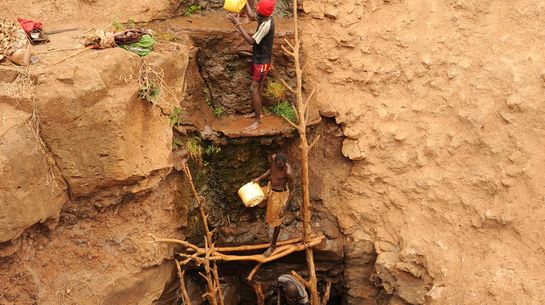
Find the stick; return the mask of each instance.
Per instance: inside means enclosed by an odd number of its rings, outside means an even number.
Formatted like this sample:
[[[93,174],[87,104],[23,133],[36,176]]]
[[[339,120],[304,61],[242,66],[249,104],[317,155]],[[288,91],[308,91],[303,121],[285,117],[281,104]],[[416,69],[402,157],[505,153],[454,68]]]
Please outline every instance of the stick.
[[[257,299],[257,305],[264,305],[265,303],[265,297],[263,291],[263,289],[261,283],[257,282],[253,284],[254,291],[256,295]]]
[[[244,246],[222,247],[215,247],[215,250],[219,252],[239,252],[256,250],[265,249],[269,247],[270,247],[270,243],[265,243],[267,244],[250,245]],[[295,238],[297,239],[292,239],[284,241],[277,242],[277,245],[280,246],[301,242],[301,238]]]
[[[290,49],[293,50],[295,49],[293,45],[286,39],[284,39],[284,42],[290,46],[288,47],[292,48]]]
[[[321,302],[322,305],[327,305],[328,302],[330,297],[331,285],[332,285],[331,281],[327,281],[325,289]]]
[[[90,48],[86,48],[82,49],[68,56],[61,59],[54,63],[54,65],[56,65],[66,60],[76,56],[79,54],[80,54],[89,49],[92,49]]]
[[[302,251],[308,248],[314,247],[320,244],[324,237],[317,238],[308,243],[295,245],[290,245],[288,249],[279,253],[270,256],[266,258],[259,254],[257,255],[246,256],[228,255],[224,255],[220,254],[209,257],[210,260],[219,261],[254,261],[260,263],[265,263],[280,259],[292,253]]]
[[[294,277],[308,288],[309,287],[309,283],[300,276],[297,272],[293,271],[291,271],[292,276],[294,276]]]
[[[153,238],[155,242],[160,242],[171,243],[180,244],[188,248],[191,248],[195,250],[195,251],[199,251],[200,249],[200,248],[188,242],[181,240],[176,239],[158,238],[152,234],[148,234],[149,236]]]
[[[283,87],[286,87],[290,92],[295,93],[295,90],[290,86],[287,83],[281,76],[278,76],[278,77],[283,85],[285,86]]]
[[[69,29],[64,29],[54,30],[46,32],[44,33],[47,35],[52,35],[67,32],[73,31],[80,30],[80,28],[67,28]]]
[[[247,277],[247,281],[252,281],[253,277],[258,270],[259,270],[262,265],[261,263],[258,263],[252,270]]]
[[[186,305],[191,305],[191,301],[188,294],[186,289],[184,277],[185,273],[185,270],[182,270],[180,264],[176,259],[175,261],[178,272],[178,276],[180,280],[180,286],[184,303]]]
[[[46,54],[58,52],[69,51],[78,50],[82,48],[69,48],[67,49],[61,49],[45,51],[39,52],[35,52],[35,54]]]
[[[301,129],[299,128],[301,127],[292,122],[284,115],[282,115],[282,118],[287,122],[294,128],[297,130]]]
[[[313,147],[316,146],[316,145],[321,137],[319,134],[312,142],[309,146],[309,151],[312,150]]]
[[[294,55],[294,53],[289,51],[290,50],[285,49],[287,48],[283,46],[281,46],[282,50],[287,54],[293,57]]]
[[[5,290],[0,295],[0,299],[17,283],[20,279],[24,278],[29,274],[24,274],[26,275],[16,278],[12,284]]]

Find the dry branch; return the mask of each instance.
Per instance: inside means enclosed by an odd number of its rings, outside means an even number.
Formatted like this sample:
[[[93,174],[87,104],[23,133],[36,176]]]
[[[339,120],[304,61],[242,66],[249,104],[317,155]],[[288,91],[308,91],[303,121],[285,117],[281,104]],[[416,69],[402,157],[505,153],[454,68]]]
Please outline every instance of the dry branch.
[[[203,204],[201,198],[197,192],[194,184],[190,170],[185,162],[182,167],[185,174],[188,179],[189,183],[195,199],[197,202],[201,216],[205,233],[204,239],[205,241],[205,258],[203,262],[206,274],[206,278],[208,290],[207,297],[211,305],[217,305],[219,300],[220,305],[224,305],[216,262],[213,262],[211,269],[210,266],[210,255],[214,250],[214,245],[212,241],[212,233],[209,229],[208,224],[208,219],[203,207]],[[197,247],[188,247],[194,249],[198,253],[199,251]]]
[[[88,47],[83,49],[82,49],[75,52],[70,55],[67,56],[62,58],[54,63],[54,65],[56,65],[66,60],[76,56],[82,53],[87,50],[92,49]]]
[[[332,284],[331,281],[327,281],[324,293],[322,297],[321,304],[322,305],[327,305],[328,302],[330,297],[331,287]]]
[[[293,57],[294,56],[294,52],[292,52],[288,50],[287,49],[286,47],[282,46],[281,45],[282,50],[287,54]]]
[[[258,270],[259,270],[262,265],[261,263],[258,263],[252,270],[249,274],[246,279],[248,281],[252,281],[253,277]]]
[[[290,49],[293,50],[295,49],[293,45],[286,39],[284,39],[284,42],[290,46],[288,47],[292,48]]]
[[[257,305],[265,305],[265,297],[261,283],[257,282],[253,284],[253,286],[257,299]]]
[[[318,142],[321,137],[319,134],[312,142],[309,146],[309,150],[312,150],[313,147],[316,146]]]
[[[290,92],[295,93],[295,90],[288,84],[287,83],[282,77],[278,76],[279,79],[285,88],[287,88]]]
[[[302,278],[297,272],[293,271],[291,271],[292,276],[294,276],[297,280],[303,284],[308,288],[309,288],[309,283]]]
[[[299,130],[300,128],[301,127],[292,122],[284,115],[282,115],[282,118],[294,128],[294,129]]]
[[[240,252],[257,250],[266,249],[270,247],[270,243],[265,243],[267,244],[249,245],[240,246],[226,247],[215,247],[215,250],[219,252]],[[297,239],[292,239],[284,241],[277,242],[277,246],[281,246],[300,242],[303,240],[300,238],[295,238]]]
[[[182,297],[184,302],[184,305],[191,305],[191,301],[187,292],[187,290],[185,285],[184,274],[185,276],[185,271],[182,270],[180,264],[176,259],[175,262],[177,269],[178,275],[180,282],[180,288],[182,293]]]

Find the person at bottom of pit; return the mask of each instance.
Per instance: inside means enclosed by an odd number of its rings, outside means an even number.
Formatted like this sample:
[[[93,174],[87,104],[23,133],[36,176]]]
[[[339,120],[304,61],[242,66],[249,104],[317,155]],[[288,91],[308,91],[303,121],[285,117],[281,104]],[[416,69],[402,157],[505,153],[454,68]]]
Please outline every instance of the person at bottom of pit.
[[[270,176],[270,181],[267,186],[262,188],[266,197],[266,223],[274,228],[273,236],[270,247],[263,254],[264,257],[268,257],[273,253],[277,246],[276,244],[281,228],[283,217],[294,195],[295,183],[292,168],[287,161],[287,156],[283,153],[279,153],[272,156],[271,168],[259,177],[253,180],[254,183],[258,183],[262,180]]]
[[[278,297],[284,300],[283,301],[282,304],[297,305],[308,305],[309,301],[308,295],[305,289],[303,284],[299,282],[296,278],[291,275],[284,274],[278,278],[276,283],[279,293]]]
[[[250,86],[250,90],[253,106],[255,113],[255,122],[248,126],[246,129],[252,132],[262,126],[262,97],[264,89],[264,84],[271,66],[275,29],[275,23],[272,15],[275,8],[276,0],[261,0],[256,6],[258,26],[254,35],[250,36],[242,26],[238,17],[231,14],[228,15],[228,19],[234,24],[247,43],[251,44],[253,47],[252,64],[251,68],[252,78],[252,82]]]

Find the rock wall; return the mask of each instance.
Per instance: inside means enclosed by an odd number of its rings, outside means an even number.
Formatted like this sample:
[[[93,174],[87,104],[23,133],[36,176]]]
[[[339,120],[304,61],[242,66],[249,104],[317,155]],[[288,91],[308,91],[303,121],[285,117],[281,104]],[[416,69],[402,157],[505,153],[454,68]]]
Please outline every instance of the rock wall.
[[[37,127],[32,118],[32,114],[17,109],[7,104],[0,103],[0,112],[3,118],[0,128],[0,172],[2,178],[0,182],[0,243],[15,239],[27,228],[37,223],[42,223],[46,222],[53,227],[59,217],[61,208],[68,199],[66,191],[66,185],[52,158],[37,133]]]
[[[27,69],[0,66],[0,112],[2,116],[0,127],[0,191],[0,304],[150,304],[160,298],[166,285],[173,276],[173,265],[164,261],[173,257],[172,248],[152,242],[148,234],[183,238],[182,231],[191,232],[189,207],[184,198],[184,184],[178,175],[170,173],[173,167],[172,148],[173,133],[169,117],[175,107],[179,108],[191,49],[181,44],[163,43],[144,59],[120,48],[88,51],[59,65],[40,64]],[[163,85],[152,103],[139,97],[144,76],[158,81],[155,75],[160,75]],[[42,61],[51,62],[58,60],[58,54],[40,57]],[[52,47],[59,47],[60,39],[52,43]]]
[[[375,272],[355,275],[348,267],[345,274],[351,304],[375,304],[375,298],[390,299],[390,304],[540,304],[545,301],[542,285],[545,251],[543,227],[545,192],[542,176],[545,164],[541,149],[545,145],[543,56],[540,47],[545,40],[543,32],[545,4],[539,1],[429,1],[425,0],[391,1],[382,0],[344,1],[305,1],[304,46],[313,69],[306,77],[320,89],[315,104],[325,116],[335,117],[345,137],[342,153],[354,163],[337,187],[322,188],[319,193],[325,207],[336,213],[344,233],[356,243],[371,243],[371,247],[361,247],[358,253],[376,252],[377,259],[369,265]],[[336,161],[328,165],[331,174],[345,172],[344,161]],[[360,288],[371,280],[384,290],[376,292]],[[358,262],[358,257],[347,255],[347,266]]]
[[[203,97],[204,102],[208,104],[212,109],[221,109],[221,114],[229,115],[249,113],[253,111],[249,89],[251,81],[250,69],[252,46],[245,42],[243,38],[234,27],[225,17],[224,13],[210,13],[200,18],[196,16],[190,19],[186,18],[175,18],[166,23],[159,21],[148,24],[159,33],[166,33],[179,40],[189,40],[196,48],[196,60],[201,75],[205,83],[200,93]],[[294,75],[290,58],[280,51],[284,39],[293,37],[292,25],[286,18],[275,18],[276,23],[273,63],[273,68],[270,73],[269,80],[279,82],[278,76],[290,82]],[[255,23],[245,25],[245,30],[251,34],[256,31]],[[263,102],[267,105],[273,103],[267,99]]]
[[[171,101],[155,107],[139,98],[139,68],[140,62],[137,55],[115,48],[83,55],[80,61],[86,62],[86,66],[76,62],[53,67],[39,79],[36,90],[41,93],[37,102],[44,138],[53,153],[74,197],[90,196],[102,190],[117,197],[123,193],[140,191],[158,183],[157,175],[164,176],[172,166],[171,148],[172,132],[167,114],[176,106],[176,102]],[[167,67],[184,76],[187,54],[176,51],[168,57],[153,53],[146,61],[159,72]],[[184,79],[177,76],[175,85],[180,89]],[[120,191],[113,191],[114,187]]]

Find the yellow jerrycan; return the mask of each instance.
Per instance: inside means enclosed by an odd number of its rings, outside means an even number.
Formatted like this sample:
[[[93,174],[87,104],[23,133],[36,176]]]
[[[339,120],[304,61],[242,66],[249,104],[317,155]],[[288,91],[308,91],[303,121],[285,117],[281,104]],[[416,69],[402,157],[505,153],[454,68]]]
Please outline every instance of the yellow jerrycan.
[[[238,191],[238,194],[246,207],[253,207],[257,205],[262,202],[266,198],[259,184],[252,182],[250,182],[241,187]]]
[[[224,7],[225,10],[234,13],[240,13],[241,11],[244,7],[247,1],[248,0],[225,0]]]

